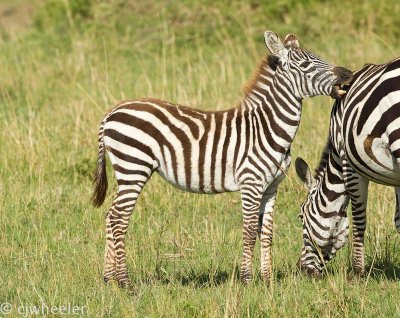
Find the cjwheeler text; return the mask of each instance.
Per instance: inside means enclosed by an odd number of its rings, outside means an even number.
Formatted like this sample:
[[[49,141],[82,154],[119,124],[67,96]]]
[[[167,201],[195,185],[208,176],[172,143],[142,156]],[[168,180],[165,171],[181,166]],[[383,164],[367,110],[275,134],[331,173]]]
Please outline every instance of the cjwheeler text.
[[[87,306],[78,306],[70,304],[61,305],[57,306],[48,306],[43,303],[40,305],[22,305],[17,308],[17,312],[23,317],[28,317],[34,315],[48,315],[52,314],[65,315],[78,315],[82,316],[87,314]]]

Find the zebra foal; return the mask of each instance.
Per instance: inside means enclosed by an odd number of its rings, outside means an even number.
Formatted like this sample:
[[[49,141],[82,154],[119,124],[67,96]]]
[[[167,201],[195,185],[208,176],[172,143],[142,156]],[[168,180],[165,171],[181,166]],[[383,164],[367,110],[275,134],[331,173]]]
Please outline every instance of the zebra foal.
[[[296,172],[309,189],[308,197],[302,205],[300,215],[303,225],[303,246],[299,262],[300,269],[312,275],[320,276],[324,266],[347,241],[349,225],[346,209],[350,200],[352,209],[353,253],[352,265],[355,273],[359,275],[364,274],[364,233],[366,226],[366,212],[369,181],[395,187],[396,196],[395,227],[400,234],[400,63],[400,57],[390,62],[380,65],[368,64],[354,74],[354,79],[345,98],[336,101],[332,109],[328,142],[322,156],[314,177],[312,175],[306,163],[300,158],[296,158]]]
[[[169,182],[182,190],[199,193],[219,193],[233,191],[241,191],[243,218],[243,256],[240,273],[242,282],[247,283],[251,280],[253,250],[258,232],[261,244],[261,275],[268,283],[271,273],[271,254],[273,211],[277,186],[282,180],[290,164],[290,147],[299,125],[302,98],[318,95],[330,95],[337,99],[345,93],[339,86],[352,80],[352,74],[349,70],[329,64],[310,52],[300,49],[297,38],[293,35],[288,35],[283,43],[275,33],[267,30],[264,35],[266,45],[271,55],[263,60],[254,81],[247,87],[245,96],[238,106],[224,111],[209,112],[189,108],[155,99],[145,99],[123,102],[106,115],[99,128],[99,151],[94,183],[95,188],[92,200],[95,206],[99,206],[104,202],[107,186],[105,155],[106,151],[112,163],[118,184],[117,194],[106,216],[106,239],[104,273],[104,280],[116,279],[121,286],[126,286],[129,282],[125,258],[125,245],[124,240],[130,216],[140,193],[154,171],[158,173]]]

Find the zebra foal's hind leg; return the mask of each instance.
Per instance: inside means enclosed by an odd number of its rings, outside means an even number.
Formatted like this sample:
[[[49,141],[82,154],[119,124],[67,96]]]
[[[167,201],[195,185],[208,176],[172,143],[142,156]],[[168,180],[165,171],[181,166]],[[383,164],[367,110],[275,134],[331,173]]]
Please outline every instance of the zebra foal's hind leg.
[[[395,187],[396,199],[396,209],[394,219],[395,225],[398,233],[400,233],[400,187]]]
[[[126,265],[125,242],[125,236],[131,215],[138,197],[148,179],[145,181],[136,181],[118,180],[119,185],[119,189],[111,207],[106,216],[106,241],[104,267],[104,279],[107,283],[110,279],[115,279],[121,287],[127,287],[130,282]]]
[[[116,269],[115,254],[115,247],[110,218],[110,213],[112,208],[112,206],[106,215],[106,241],[104,259],[104,263],[103,276],[104,280],[106,283],[114,278]]]

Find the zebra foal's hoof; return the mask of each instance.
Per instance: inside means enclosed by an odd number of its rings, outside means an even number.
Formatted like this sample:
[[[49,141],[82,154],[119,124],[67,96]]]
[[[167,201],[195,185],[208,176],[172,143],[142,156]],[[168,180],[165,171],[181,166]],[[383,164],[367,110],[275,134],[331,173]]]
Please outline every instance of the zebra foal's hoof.
[[[241,275],[240,278],[241,283],[245,286],[246,286],[251,282],[252,278],[252,276],[247,274],[248,275]]]
[[[126,290],[130,290],[131,288],[131,283],[129,281],[125,281],[121,282],[122,281],[118,281],[118,286],[122,289]]]
[[[364,268],[355,267],[354,266],[353,271],[354,276],[359,277],[365,277],[365,272]]]
[[[103,276],[103,279],[104,283],[107,283],[105,284],[109,283],[109,282],[114,280],[114,276]]]
[[[123,289],[127,290],[130,289],[131,285],[129,278],[126,278],[126,277],[118,279],[117,277],[107,275],[109,276],[103,276],[103,279],[106,284],[112,283],[113,282],[117,283],[120,288]]]
[[[263,282],[266,286],[269,286],[271,281],[271,276],[269,275],[265,275],[261,274],[261,278]]]
[[[131,283],[129,278],[126,276],[125,276],[121,278],[115,277],[117,278],[115,278],[118,284],[118,285],[121,289],[125,289],[126,290],[130,288],[131,287]]]

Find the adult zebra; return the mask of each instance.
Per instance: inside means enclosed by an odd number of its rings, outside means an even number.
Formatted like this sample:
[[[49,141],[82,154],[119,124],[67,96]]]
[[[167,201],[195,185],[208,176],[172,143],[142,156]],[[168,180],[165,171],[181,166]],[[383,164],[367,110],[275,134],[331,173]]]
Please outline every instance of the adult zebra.
[[[318,95],[330,95],[337,98],[345,93],[338,85],[352,81],[352,74],[349,70],[329,64],[308,51],[300,49],[297,38],[293,35],[287,35],[284,45],[276,33],[267,30],[264,35],[266,45],[272,55],[263,61],[254,80],[248,87],[244,98],[237,107],[225,111],[207,112],[189,108],[154,99],[135,100],[122,103],[108,113],[101,123],[99,131],[99,154],[94,183],[95,189],[92,200],[95,206],[100,206],[104,201],[107,185],[105,165],[105,153],[106,149],[113,165],[118,184],[118,192],[106,217],[106,240],[104,274],[105,281],[116,279],[121,286],[126,286],[129,281],[125,259],[124,239],[130,216],[139,194],[155,170],[173,185],[186,191],[201,193],[217,193],[241,190],[243,214],[243,259],[241,267],[241,279],[246,284],[251,278],[252,255],[258,229],[261,243],[261,273],[264,280],[269,281],[271,268],[272,215],[277,186],[283,178],[290,163],[290,146],[298,128],[301,112],[301,100],[306,97]]]
[[[353,252],[353,269],[356,274],[364,274],[364,233],[366,225],[366,210],[369,181],[395,187],[396,199],[395,226],[400,233],[400,125],[400,57],[386,64],[378,65],[368,64],[354,74],[354,80],[344,99],[335,102],[331,115],[328,143],[313,177],[306,163],[300,158],[296,158],[296,172],[309,189],[308,197],[302,205],[300,215],[303,225],[303,247],[298,265],[309,274],[319,276],[324,266],[347,241],[349,223],[346,211],[349,200],[352,206]]]

